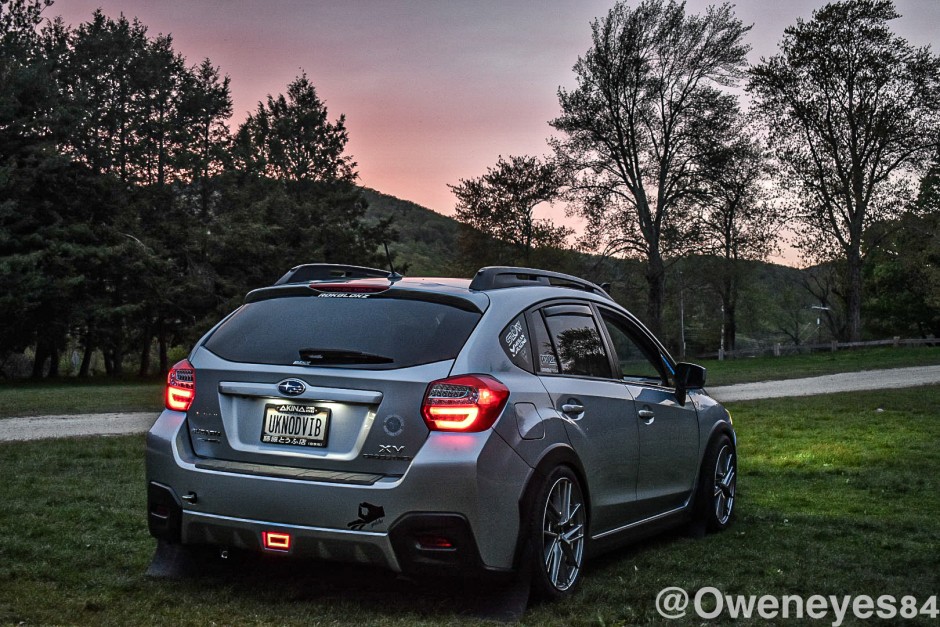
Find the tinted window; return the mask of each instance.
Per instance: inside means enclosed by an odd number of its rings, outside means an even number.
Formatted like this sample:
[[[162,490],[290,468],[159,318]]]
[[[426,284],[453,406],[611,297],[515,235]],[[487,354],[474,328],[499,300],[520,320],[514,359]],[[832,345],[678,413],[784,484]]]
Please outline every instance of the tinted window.
[[[268,364],[291,364],[300,359],[301,349],[333,350],[334,363],[321,362],[330,366],[380,369],[404,367],[455,358],[482,315],[439,303],[389,298],[322,298],[302,296],[277,298],[246,304],[211,336],[205,346],[220,357],[231,361]],[[365,359],[360,363],[347,353],[359,352],[384,358],[386,363]]]
[[[566,374],[603,377],[607,378],[611,376],[610,367],[600,334],[592,316],[585,315],[567,314],[546,316],[546,323],[558,358],[561,373]]]
[[[534,372],[530,340],[524,316],[520,314],[500,333],[500,344],[508,357],[515,365],[530,372]]]
[[[539,312],[536,312],[529,317],[529,327],[532,334],[533,350],[538,371],[542,373],[555,374],[559,372],[557,357],[552,343],[545,326],[544,320]]]
[[[651,381],[657,383],[662,383],[663,377],[661,370],[651,359],[653,354],[661,359],[657,351],[640,340],[637,333],[631,327],[629,323],[605,312],[601,313],[615,351],[619,369],[623,378],[639,381]]]

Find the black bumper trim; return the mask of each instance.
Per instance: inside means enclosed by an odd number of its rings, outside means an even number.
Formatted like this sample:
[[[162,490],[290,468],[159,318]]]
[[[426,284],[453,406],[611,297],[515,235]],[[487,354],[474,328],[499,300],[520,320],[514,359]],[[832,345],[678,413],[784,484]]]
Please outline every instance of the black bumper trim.
[[[411,574],[440,574],[448,572],[455,575],[479,575],[487,571],[480,557],[479,550],[467,519],[462,515],[454,513],[410,513],[400,517],[389,529],[389,538],[402,571]],[[431,548],[423,547],[419,540],[422,536],[432,536],[446,538],[451,544],[451,548]]]
[[[182,503],[178,496],[172,488],[155,482],[149,482],[147,492],[148,527],[151,535],[159,539],[175,542],[179,542],[181,538],[182,516]]]
[[[299,468],[221,460],[202,460],[195,463],[197,469],[217,471],[256,476],[261,476],[288,479],[358,485],[372,485],[386,476],[381,474],[332,471]]]

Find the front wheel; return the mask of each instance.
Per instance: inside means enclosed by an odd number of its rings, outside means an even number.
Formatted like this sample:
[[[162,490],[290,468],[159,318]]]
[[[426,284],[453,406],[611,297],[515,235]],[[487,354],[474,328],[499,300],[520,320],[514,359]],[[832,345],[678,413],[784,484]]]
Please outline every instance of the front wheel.
[[[736,492],[737,464],[736,452],[728,435],[720,435],[711,442],[706,452],[700,476],[696,507],[699,520],[704,523],[708,531],[721,531],[729,525],[733,512]]]
[[[557,599],[572,594],[580,583],[584,561],[587,527],[586,508],[580,484],[575,474],[566,467],[561,466],[554,469],[542,483],[536,495],[530,515],[529,528],[531,547],[530,553],[533,590],[540,598]]]

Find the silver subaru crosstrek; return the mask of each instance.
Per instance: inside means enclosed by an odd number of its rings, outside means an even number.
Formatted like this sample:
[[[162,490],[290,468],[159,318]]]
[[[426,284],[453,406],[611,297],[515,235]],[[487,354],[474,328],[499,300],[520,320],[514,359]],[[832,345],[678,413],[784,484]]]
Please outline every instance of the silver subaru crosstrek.
[[[599,286],[572,276],[528,268],[486,267],[470,279],[404,278],[392,272],[352,266],[309,264],[293,268],[273,286],[251,291],[243,305],[215,326],[169,374],[165,409],[147,436],[148,527],[161,546],[184,552],[206,547],[371,564],[408,573],[531,572],[533,591],[546,598],[564,597],[577,587],[588,555],[688,521],[714,531],[726,527],[733,511],[736,482],[736,438],[728,412],[704,392],[705,372],[700,366],[675,362],[659,341]]]

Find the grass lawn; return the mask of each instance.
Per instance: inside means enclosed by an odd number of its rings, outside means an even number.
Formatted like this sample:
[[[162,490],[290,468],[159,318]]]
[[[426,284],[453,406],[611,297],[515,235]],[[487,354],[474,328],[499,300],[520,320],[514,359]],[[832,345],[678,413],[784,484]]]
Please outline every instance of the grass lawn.
[[[67,379],[55,381],[9,383],[0,384],[0,417],[111,412],[137,412],[150,411],[157,413],[163,409],[163,378],[144,381],[124,380],[115,382],[104,377],[90,380]],[[702,359],[701,364],[708,369],[708,386],[803,377],[862,370],[940,364],[940,347],[920,347],[916,348],[881,348],[790,356],[753,358],[719,361]]]
[[[115,382],[101,377],[90,380],[70,380],[33,382],[0,385],[0,417],[115,412],[140,412],[147,411],[158,413],[163,409],[163,390],[166,380],[128,381]]]
[[[679,585],[690,592],[711,585],[725,594],[785,595],[915,595],[921,602],[940,591],[940,385],[926,388],[730,404],[739,436],[740,475],[737,517],[728,531],[697,540],[673,532],[596,560],[587,570],[584,588],[570,601],[531,608],[522,620],[525,625],[607,625],[664,624],[653,604],[659,589]],[[381,571],[317,563],[291,564],[277,561],[181,581],[150,580],[143,575],[154,546],[146,531],[142,436],[0,444],[0,471],[4,477],[0,526],[0,624],[165,624],[476,625],[485,621],[461,614],[473,589],[399,580]],[[832,615],[815,623],[832,625]],[[768,624],[758,618],[741,624]],[[899,621],[907,625],[937,621]],[[669,624],[700,624],[699,620]]]
[[[807,377],[855,371],[940,364],[940,347],[908,347],[896,348],[887,347],[829,352],[819,352],[812,354],[775,357],[770,356],[727,360],[691,360],[706,367],[708,384],[712,386]]]

